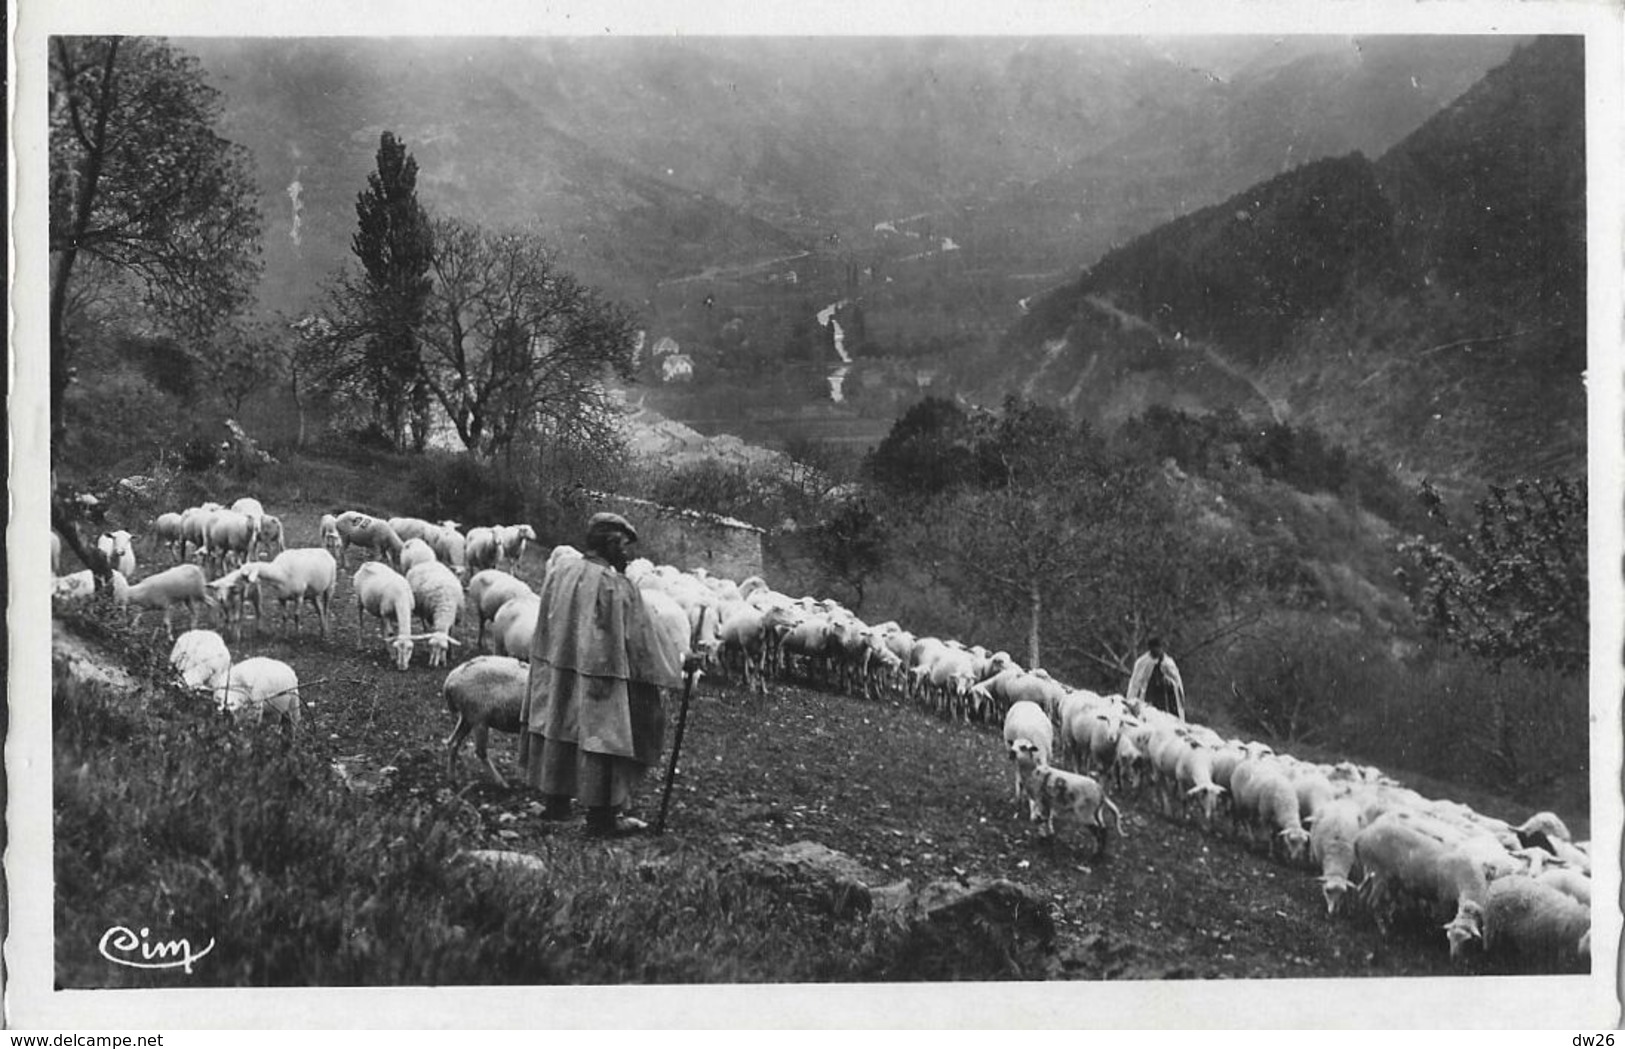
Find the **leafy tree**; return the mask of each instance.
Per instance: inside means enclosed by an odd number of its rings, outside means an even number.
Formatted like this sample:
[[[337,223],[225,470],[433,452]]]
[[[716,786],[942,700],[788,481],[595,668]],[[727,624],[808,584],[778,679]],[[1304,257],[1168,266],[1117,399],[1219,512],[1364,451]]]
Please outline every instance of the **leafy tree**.
[[[1492,485],[1488,496],[1476,504],[1477,521],[1466,527],[1453,526],[1438,491],[1425,482],[1420,495],[1431,517],[1449,533],[1445,542],[1433,542],[1418,536],[1400,549],[1421,575],[1411,601],[1426,626],[1463,649],[1488,658],[1497,667],[1513,661],[1582,678],[1588,667],[1587,489],[1583,479],[1522,479],[1510,486]],[[1515,781],[1523,772],[1518,756],[1517,723],[1501,691],[1492,689],[1485,713],[1491,760],[1501,774]]]
[[[1509,486],[1496,484],[1476,506],[1476,521],[1464,528],[1453,524],[1435,487],[1425,482],[1420,495],[1431,517],[1448,532],[1442,543],[1416,538],[1401,548],[1420,575],[1412,600],[1416,612],[1430,628],[1462,648],[1500,664],[1510,660],[1582,675],[1588,666],[1587,490],[1583,479],[1522,479]]]
[[[886,559],[887,535],[883,521],[862,495],[854,495],[839,502],[829,516],[809,530],[810,546],[821,567],[836,580],[852,589],[855,595],[851,605],[855,611],[862,608],[867,581],[881,569]]]
[[[217,92],[206,85],[198,61],[160,41],[134,37],[63,37],[52,38],[49,49],[49,239],[50,257],[49,328],[52,358],[53,448],[62,443],[64,396],[72,374],[75,323],[113,299],[124,314],[131,296],[169,326],[191,335],[204,335],[246,303],[259,272],[260,213],[247,150],[220,137],[215,128],[222,110]]]
[[[440,220],[433,225],[432,284],[421,325],[422,383],[445,410],[467,448],[484,457],[504,453],[520,438],[549,432],[592,444],[604,444],[614,420],[602,381],[609,372],[631,380],[637,328],[629,311],[605,299],[558,266],[542,237],[532,232],[493,232],[460,220]]]
[[[381,133],[375,169],[356,201],[358,228],[352,239],[352,250],[364,270],[358,280],[352,273],[341,276],[335,290],[338,321],[335,343],[345,351],[337,372],[338,377],[355,382],[373,399],[375,418],[398,447],[405,446],[408,414],[413,422],[412,444],[421,452],[428,435],[429,390],[423,376],[419,337],[432,280],[429,272],[434,248],[431,222],[416,196],[417,163],[393,132]]]
[[[927,397],[910,408],[898,420],[865,462],[864,471],[869,478],[897,494],[919,496],[936,494],[966,483],[973,478],[971,447],[973,438],[969,415],[950,400],[934,397]]]

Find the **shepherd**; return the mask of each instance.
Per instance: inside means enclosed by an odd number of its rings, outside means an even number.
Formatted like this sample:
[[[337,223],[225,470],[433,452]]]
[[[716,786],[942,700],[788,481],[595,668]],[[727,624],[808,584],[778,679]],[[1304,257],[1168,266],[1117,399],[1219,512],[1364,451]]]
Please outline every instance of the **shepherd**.
[[[588,835],[606,837],[635,833],[648,826],[623,812],[647,769],[659,763],[665,728],[660,688],[679,686],[690,667],[661,645],[638,587],[624,575],[637,534],[631,524],[619,514],[599,513],[590,518],[582,558],[549,571],[540,594],[541,607],[532,644],[528,688],[521,714],[520,760],[526,779],[544,795],[544,820],[570,819],[573,799],[585,806]]]
[[[1153,636],[1148,642],[1148,651],[1138,658],[1133,668],[1126,698],[1133,703],[1150,702],[1153,707],[1177,716],[1181,721],[1185,720],[1185,702],[1184,689],[1179,671],[1172,658],[1165,653],[1162,639]]]

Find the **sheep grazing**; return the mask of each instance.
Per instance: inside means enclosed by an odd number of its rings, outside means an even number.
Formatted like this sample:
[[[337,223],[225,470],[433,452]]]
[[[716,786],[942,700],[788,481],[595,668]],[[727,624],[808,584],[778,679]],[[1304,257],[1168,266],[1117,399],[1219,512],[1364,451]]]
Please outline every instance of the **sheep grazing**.
[[[766,653],[766,630],[763,612],[744,603],[731,613],[720,624],[720,651],[725,659],[736,652],[741,662],[743,677],[747,688],[761,694],[766,692],[763,661]]]
[[[464,601],[464,593],[461,583],[450,569],[436,560],[418,565],[407,572],[406,577],[413,593],[415,613],[425,621],[430,652],[429,665],[433,667],[444,666],[449,645],[460,644],[450,633],[461,614]]]
[[[498,562],[499,548],[495,531],[488,527],[477,527],[469,530],[465,539],[465,558],[467,566],[470,570],[475,571],[495,568]]]
[[[250,562],[243,570],[242,577],[255,609],[256,622],[260,619],[262,595],[268,594],[276,599],[281,607],[285,631],[289,602],[293,603],[294,633],[300,630],[300,608],[307,600],[319,615],[321,636],[326,638],[330,603],[336,585],[337,565],[328,550],[317,548],[296,548],[279,554],[271,562]]]
[[[134,576],[136,568],[136,559],[133,548],[131,533],[123,529],[112,532],[104,533],[97,539],[97,547],[112,568],[120,572],[128,579]]]
[[[1316,813],[1310,831],[1310,859],[1321,868],[1320,879],[1329,917],[1337,914],[1348,892],[1356,883],[1353,879],[1358,869],[1354,849],[1354,840],[1363,826],[1359,802],[1346,798],[1328,802]]]
[[[1107,812],[1112,828],[1122,837],[1121,813],[1098,782],[1090,777],[1049,767],[1042,757],[1041,748],[1031,740],[1020,739],[1010,746],[1025,793],[1037,804],[1034,819],[1043,823],[1042,837],[1054,837],[1053,818],[1057,810],[1069,814],[1079,823],[1092,831],[1096,839],[1098,855],[1105,856],[1108,844]]]
[[[361,565],[355,573],[352,582],[357,601],[358,639],[361,635],[361,620],[367,612],[379,618],[380,632],[390,647],[398,670],[408,670],[415,640],[411,627],[411,619],[415,603],[411,588],[406,578],[380,562],[368,562]],[[389,636],[388,626],[391,619],[395,621],[394,637]]]
[[[1232,778],[1233,813],[1250,820],[1251,828],[1263,831],[1267,836],[1266,844],[1269,855],[1274,856],[1278,845],[1283,846],[1288,863],[1299,863],[1305,854],[1309,840],[1309,832],[1304,829],[1299,814],[1299,801],[1293,784],[1279,767],[1260,762],[1244,762],[1236,768]]]
[[[434,554],[436,558],[449,567],[462,579],[468,574],[465,552],[466,541],[458,530],[455,522],[431,523],[423,519],[410,517],[395,517],[388,520],[389,525],[404,543],[410,544],[413,539],[421,540]],[[403,564],[403,571],[411,566]]]
[[[270,514],[264,514],[261,519],[260,538],[264,544],[264,548],[260,553],[261,558],[274,547],[277,555],[288,549],[285,542],[285,531],[280,518]]]
[[[224,509],[217,504],[205,504],[204,506],[189,508],[182,513],[181,533],[178,561],[187,561],[187,547],[189,543],[194,549],[194,553],[206,554],[209,545],[208,536],[209,527],[215,515]]]
[[[223,639],[214,630],[198,629],[185,632],[176,639],[170,653],[169,664],[180,676],[182,686],[190,690],[214,692],[227,684],[232,663],[232,657]]]
[[[263,657],[254,657],[232,666],[226,682],[214,690],[218,708],[231,715],[239,722],[261,723],[267,710],[280,719],[291,729],[297,729],[301,719],[301,707],[297,674],[284,662]]]
[[[525,582],[510,574],[496,569],[485,569],[475,574],[468,584],[467,597],[475,609],[478,619],[477,648],[482,647],[487,623],[494,619],[499,609],[511,599],[523,595],[534,595],[534,591]]]
[[[209,520],[205,550],[217,574],[223,574],[230,568],[248,562],[257,546],[259,533],[259,520],[231,510],[217,511]]]
[[[505,655],[523,660],[529,659],[541,606],[540,597],[531,592],[513,597],[502,605],[493,620],[493,648],[496,655]]]
[[[413,538],[405,541],[400,557],[400,567],[402,572],[408,572],[417,565],[433,561],[438,561],[438,557],[430,546],[420,538]]]
[[[447,776],[455,777],[457,755],[466,739],[472,734],[476,754],[499,786],[505,788],[507,783],[487,754],[489,729],[519,734],[522,705],[528,688],[529,665],[512,657],[479,655],[456,667],[448,674],[442,690],[448,710],[459,718],[447,741]]]
[[[1053,749],[1053,728],[1043,708],[1032,702],[1021,702],[1012,705],[1006,714],[1003,726],[1003,737],[1012,761],[1016,761],[1018,744],[1025,742],[1033,745],[1043,764],[1048,765]],[[1025,781],[1018,764],[1015,773],[1015,798],[1018,808],[1023,798],[1027,798],[1029,818],[1038,819],[1038,800],[1025,792]]]
[[[132,625],[139,620],[142,611],[162,609],[164,613],[164,625],[169,636],[174,637],[172,618],[173,607],[178,604],[186,604],[191,616],[191,627],[196,629],[198,604],[209,606],[216,602],[209,588],[202,568],[192,564],[181,564],[147,577],[139,582],[128,586],[121,598],[118,593],[115,580],[115,604],[135,608]]]
[[[1180,758],[1176,768],[1176,782],[1185,793],[1187,805],[1194,800],[1200,810],[1205,824],[1210,830],[1213,823],[1215,807],[1220,796],[1227,790],[1213,781],[1212,772],[1213,749],[1206,746],[1190,746]]]
[[[1489,884],[1484,911],[1484,943],[1487,954],[1512,954],[1543,966],[1571,970],[1583,970],[1589,966],[1590,907],[1553,887],[1522,875],[1511,875]]]
[[[335,518],[334,525],[340,537],[340,550],[339,563],[348,570],[348,551],[352,546],[375,552],[393,567],[399,568],[401,555],[404,543],[387,522],[358,511],[346,511]]]
[[[336,517],[331,514],[323,514],[319,521],[318,544],[334,555],[335,559],[341,559],[344,547],[343,539],[339,531]]]

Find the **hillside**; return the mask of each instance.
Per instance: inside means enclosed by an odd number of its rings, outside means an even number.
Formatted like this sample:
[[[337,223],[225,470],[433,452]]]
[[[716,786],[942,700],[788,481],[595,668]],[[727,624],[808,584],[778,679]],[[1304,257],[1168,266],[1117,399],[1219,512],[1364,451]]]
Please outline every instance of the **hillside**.
[[[1374,162],[1359,153],[1309,163],[1167,223],[1102,256],[1075,282],[1036,300],[991,355],[967,367],[960,378],[984,397],[1012,388],[1039,388],[1106,421],[1121,420],[1153,402],[1199,411],[1235,406],[1255,415],[1307,424],[1411,471],[1467,481],[1532,471],[1575,470],[1584,461],[1584,67],[1577,38],[1544,38],[1527,46]]]
[[[442,741],[452,723],[440,691],[447,669],[395,671],[369,625],[352,618],[350,580],[341,572],[326,638],[309,622],[296,637],[270,616],[231,641],[234,655],[284,659],[300,673],[306,706],[297,746],[222,723],[203,702],[156,680],[165,644],[140,631],[70,612],[57,641],[138,681],[118,696],[58,683],[55,726],[57,980],[63,987],[177,986],[182,974],[109,967],[91,945],[127,909],[159,907],[181,928],[208,928],[220,945],[184,986],[372,986],[388,984],[905,981],[948,978],[1062,980],[1364,977],[1531,972],[1530,964],[1474,954],[1453,964],[1434,925],[1405,926],[1384,939],[1364,914],[1328,919],[1315,877],[1198,818],[1159,816],[1149,793],[1123,792],[1124,832],[1102,856],[1077,828],[1058,822],[1060,840],[1045,844],[1013,811],[1007,758],[993,728],[945,720],[920,703],[844,695],[811,676],[788,677],[754,698],[721,673],[704,678],[695,695],[666,836],[608,844],[584,839],[579,824],[547,824],[530,789],[492,785],[468,752],[449,770]],[[883,910],[843,923],[741,880],[742,854],[808,841],[829,845],[871,870],[873,886],[1008,879],[1040,902],[1049,933],[1034,942],[999,929],[924,937],[888,923]],[[545,865],[547,880],[502,888],[500,878],[471,875],[458,854],[479,848],[521,853]],[[1530,803],[1388,770],[1432,795],[1464,800],[1485,813],[1521,819]],[[322,505],[266,498],[296,544],[311,541]],[[516,777],[511,736],[495,734],[491,754],[503,776]],[[546,554],[535,547],[515,570],[538,586]],[[639,794],[638,813],[654,817],[659,785],[652,778]],[[472,628],[465,623],[452,666],[475,655]],[[1580,806],[1562,812],[1578,835],[1589,831]],[[156,566],[164,556],[141,542],[142,561]],[[378,483],[356,475],[351,490]]]
[[[919,374],[996,341],[1023,299],[1063,278],[1083,258],[1308,158],[1391,146],[1507,54],[1512,38],[1239,37],[1206,51],[1176,37],[945,38],[421,39],[310,38],[186,40],[226,99],[228,136],[254,153],[267,225],[260,301],[267,310],[307,311],[318,304],[320,283],[348,258],[355,203],[383,129],[398,133],[419,162],[422,199],[430,209],[495,226],[536,224],[554,240],[562,263],[638,311],[652,341],[668,336],[698,355],[693,384],[668,391],[668,413],[711,429],[738,422],[742,404],[779,403],[764,430],[811,407],[810,432],[836,432],[853,418],[887,421],[921,388]],[[818,310],[843,298],[862,308],[867,320],[851,385],[870,399],[857,413],[834,409],[823,366],[838,360],[829,345],[808,337]],[[798,369],[791,384],[778,383],[783,365]]]

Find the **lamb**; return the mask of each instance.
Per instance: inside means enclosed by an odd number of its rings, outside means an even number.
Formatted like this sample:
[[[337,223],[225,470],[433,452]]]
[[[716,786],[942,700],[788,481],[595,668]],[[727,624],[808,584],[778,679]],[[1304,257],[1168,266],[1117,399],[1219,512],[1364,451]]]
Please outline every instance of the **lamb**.
[[[319,522],[319,545],[328,550],[338,559],[342,557],[344,545],[342,537],[338,529],[336,516],[330,514],[323,514]]]
[[[1554,887],[1522,875],[1512,875],[1490,883],[1484,908],[1484,940],[1486,953],[1513,953],[1544,965],[1572,969],[1584,969],[1589,963],[1590,908]]]
[[[403,542],[387,522],[358,511],[347,511],[335,517],[335,525],[341,540],[339,563],[348,569],[348,551],[353,545],[376,552],[394,567],[399,568]]]
[[[180,675],[182,686],[190,690],[207,690],[212,694],[227,683],[232,663],[230,652],[221,636],[213,630],[200,629],[184,632],[173,644],[169,659],[170,666]]]
[[[407,572],[406,577],[413,593],[415,613],[427,622],[430,653],[429,666],[434,667],[444,666],[449,645],[460,644],[450,633],[461,614],[464,598],[462,584],[451,570],[437,561],[418,565]]]
[[[408,572],[417,565],[433,561],[438,561],[438,557],[430,546],[420,538],[413,538],[405,541],[400,556],[400,567],[402,572]]]
[[[488,756],[487,743],[490,728],[517,735],[521,730],[521,711],[528,687],[529,669],[527,664],[510,656],[479,655],[456,667],[448,674],[442,690],[449,711],[459,718],[447,742],[447,776],[455,776],[457,755],[468,735],[473,734],[475,753],[500,787],[506,788],[506,781]]]
[[[202,567],[192,564],[182,564],[147,577],[138,583],[129,585],[120,598],[115,577],[115,605],[135,607],[136,611],[132,619],[132,626],[143,610],[163,609],[164,623],[168,636],[173,637],[172,610],[176,604],[186,604],[191,615],[191,628],[197,628],[197,604],[214,605],[214,598],[208,587]]]
[[[391,649],[398,671],[408,669],[416,638],[411,631],[411,618],[415,602],[411,587],[406,578],[380,562],[368,562],[359,566],[352,580],[357,602],[358,639],[361,635],[361,621],[364,614],[371,613],[380,620],[380,632]],[[396,620],[394,637],[389,637],[387,628],[390,618]]]
[[[1321,868],[1320,880],[1329,918],[1337,913],[1348,891],[1354,885],[1353,876],[1358,869],[1353,842],[1362,828],[1360,804],[1354,800],[1345,798],[1328,802],[1315,814],[1310,833],[1310,859]]]
[[[182,559],[180,551],[183,538],[182,524],[183,520],[181,513],[166,512],[159,515],[153,523],[153,533],[155,542],[167,546],[174,560],[178,562]]]
[[[468,584],[467,596],[476,611],[478,618],[477,648],[483,646],[486,626],[506,602],[515,597],[528,594],[535,596],[532,588],[523,581],[508,573],[494,569],[485,569],[475,574]]]
[[[1041,707],[1031,702],[1021,702],[1012,705],[1005,715],[1003,727],[1003,737],[1013,761],[1017,758],[1017,745],[1022,742],[1031,743],[1044,765],[1048,765],[1053,747],[1053,729],[1048,716]],[[1015,799],[1019,807],[1022,798],[1027,797],[1029,816],[1036,821],[1039,801],[1024,792],[1024,779],[1018,763],[1015,775]]]
[[[1111,813],[1111,828],[1123,837],[1121,813],[1097,781],[1087,776],[1051,768],[1043,759],[1040,747],[1031,740],[1019,738],[1011,748],[1023,789],[1035,802],[1034,819],[1043,822],[1042,837],[1054,838],[1053,818],[1056,810],[1071,814],[1079,823],[1093,831],[1097,844],[1097,855],[1104,857],[1108,844],[1107,812]]]
[[[112,568],[120,572],[128,579],[134,576],[136,568],[136,560],[132,544],[132,535],[123,529],[112,532],[104,533],[98,538],[97,547]]]
[[[279,553],[271,562],[251,562],[243,568],[243,578],[255,609],[256,621],[261,617],[262,595],[268,592],[281,605],[285,631],[288,603],[292,601],[295,633],[300,630],[300,608],[307,600],[318,613],[322,638],[327,636],[329,607],[336,583],[337,565],[329,552],[319,548],[296,548]]]
[[[300,722],[301,710],[297,675],[285,662],[263,657],[254,657],[232,666],[226,682],[214,691],[219,708],[241,722],[261,723],[267,709],[285,721],[289,729],[296,730]]]
[[[532,594],[522,594],[503,603],[493,620],[493,647],[495,654],[511,656],[523,660],[529,659],[541,605],[539,596]]]

